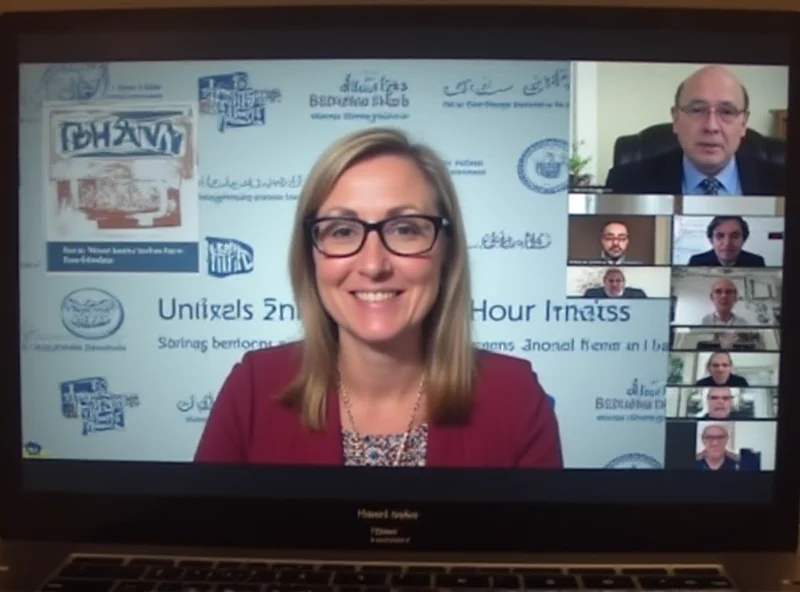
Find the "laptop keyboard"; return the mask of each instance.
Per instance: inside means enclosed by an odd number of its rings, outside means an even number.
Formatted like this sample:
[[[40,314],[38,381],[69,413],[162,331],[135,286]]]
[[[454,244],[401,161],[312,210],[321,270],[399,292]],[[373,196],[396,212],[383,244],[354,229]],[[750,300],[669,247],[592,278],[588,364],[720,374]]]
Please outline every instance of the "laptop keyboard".
[[[586,590],[734,590],[733,583],[716,566],[590,566],[544,565],[519,566],[360,564],[326,563],[297,563],[248,560],[110,556],[72,556],[40,590],[44,592],[421,592],[425,590]]]

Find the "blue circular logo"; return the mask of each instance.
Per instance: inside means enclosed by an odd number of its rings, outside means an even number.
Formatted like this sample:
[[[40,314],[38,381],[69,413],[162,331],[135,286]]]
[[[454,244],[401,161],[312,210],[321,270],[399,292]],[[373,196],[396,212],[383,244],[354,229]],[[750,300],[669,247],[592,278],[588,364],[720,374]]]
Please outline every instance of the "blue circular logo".
[[[569,149],[567,140],[548,138],[536,142],[525,150],[518,161],[517,170],[520,181],[528,188],[533,191],[545,194],[554,194],[566,190],[568,186],[568,167]]]
[[[25,452],[30,455],[33,456],[41,454],[42,450],[41,445],[35,442],[27,442],[24,446]]]
[[[611,469],[660,469],[664,466],[653,457],[640,453],[628,453],[616,457],[606,464],[604,468]]]
[[[124,319],[124,310],[120,301],[110,293],[96,288],[85,288],[70,292],[61,302],[61,317],[64,327],[72,334],[79,338],[93,340],[106,338],[117,332],[123,323]]]

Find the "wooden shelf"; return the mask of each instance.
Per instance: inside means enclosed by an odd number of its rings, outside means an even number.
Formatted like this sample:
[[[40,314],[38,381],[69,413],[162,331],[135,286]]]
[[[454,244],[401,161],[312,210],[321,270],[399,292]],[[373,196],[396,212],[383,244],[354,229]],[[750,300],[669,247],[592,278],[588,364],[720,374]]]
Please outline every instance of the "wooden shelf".
[[[772,110],[770,111],[773,117],[773,134],[779,138],[786,139],[787,132],[788,112],[785,108],[778,110]]]

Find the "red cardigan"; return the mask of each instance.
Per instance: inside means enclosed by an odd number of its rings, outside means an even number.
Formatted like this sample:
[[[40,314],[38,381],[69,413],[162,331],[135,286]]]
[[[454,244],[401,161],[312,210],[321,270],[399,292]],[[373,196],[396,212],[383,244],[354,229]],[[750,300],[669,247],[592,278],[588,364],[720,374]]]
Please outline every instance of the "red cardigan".
[[[248,352],[229,374],[214,404],[195,454],[195,462],[224,463],[258,463],[282,465],[344,465],[344,458],[338,400],[334,391],[327,398],[327,426],[323,432],[309,432],[301,423],[299,412],[278,402],[274,396],[292,380],[299,368],[299,349],[296,343],[272,348]],[[562,468],[563,464],[558,427],[553,409],[546,397],[528,361],[481,350],[478,355],[479,372],[474,397],[474,410],[467,422],[458,426],[429,424],[426,466],[442,468]]]

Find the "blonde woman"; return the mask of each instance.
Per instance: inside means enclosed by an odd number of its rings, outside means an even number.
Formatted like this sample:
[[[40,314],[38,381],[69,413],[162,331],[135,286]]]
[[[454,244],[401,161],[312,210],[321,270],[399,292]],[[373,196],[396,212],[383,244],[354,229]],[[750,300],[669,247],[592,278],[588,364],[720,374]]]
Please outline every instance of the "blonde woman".
[[[215,402],[196,453],[195,461],[297,465],[562,468],[562,453],[555,414],[528,361],[474,349],[471,337],[471,298],[466,239],[458,200],[446,166],[429,147],[412,143],[404,133],[394,129],[372,128],[343,137],[328,149],[314,165],[299,199],[290,248],[290,276],[304,331],[303,341],[246,354],[231,372]]]

